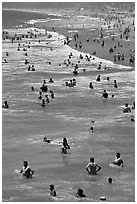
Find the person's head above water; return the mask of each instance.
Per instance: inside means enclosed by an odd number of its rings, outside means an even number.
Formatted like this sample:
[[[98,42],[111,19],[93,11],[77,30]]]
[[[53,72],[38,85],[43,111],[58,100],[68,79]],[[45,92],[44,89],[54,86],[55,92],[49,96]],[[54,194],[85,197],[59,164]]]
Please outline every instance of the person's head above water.
[[[65,138],[63,138],[63,142],[67,142],[67,139]]]
[[[54,190],[54,185],[51,184],[49,189],[52,191]]]
[[[24,166],[28,167],[26,166],[28,166],[28,162],[26,161],[23,162]]]
[[[92,157],[91,159],[90,157],[90,162],[94,162],[94,157]]]
[[[116,157],[119,158],[120,158],[120,153],[118,153],[120,152],[116,153]]]
[[[108,178],[108,183],[110,183],[111,185],[112,181],[112,178],[110,178],[112,177]]]

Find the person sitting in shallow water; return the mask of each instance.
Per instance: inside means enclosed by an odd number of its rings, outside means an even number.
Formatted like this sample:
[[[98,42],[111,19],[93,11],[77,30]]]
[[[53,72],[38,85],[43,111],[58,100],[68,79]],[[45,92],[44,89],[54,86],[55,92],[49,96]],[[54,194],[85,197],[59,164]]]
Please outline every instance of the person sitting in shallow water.
[[[113,164],[115,164],[115,165],[123,167],[123,161],[120,157],[120,153],[118,152],[115,157],[115,161],[114,159]]]
[[[23,167],[20,172],[24,177],[25,175],[25,177],[30,179],[33,175],[34,174],[34,170],[33,170],[28,166],[28,162],[26,161],[23,162]]]
[[[126,102],[125,107],[123,111],[123,113],[127,113],[131,112],[131,108],[129,107],[128,106],[128,102],[127,104]]]
[[[4,101],[4,105],[3,103],[2,108],[8,109],[9,107],[8,103],[6,102],[8,101]]]
[[[86,197],[84,193],[83,194],[83,189],[78,189],[77,194],[76,192],[76,197]]]

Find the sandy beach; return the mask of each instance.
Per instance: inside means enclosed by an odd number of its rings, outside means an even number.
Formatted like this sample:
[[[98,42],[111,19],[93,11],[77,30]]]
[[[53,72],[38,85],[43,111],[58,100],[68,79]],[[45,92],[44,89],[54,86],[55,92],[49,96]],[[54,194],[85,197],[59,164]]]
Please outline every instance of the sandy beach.
[[[91,9],[77,8],[67,9],[51,8],[46,10],[42,9],[40,15],[46,11],[46,15],[35,18],[30,17],[26,15],[25,23],[8,28],[4,23],[2,47],[2,101],[8,101],[9,109],[3,108],[2,113],[2,146],[3,150],[2,175],[3,180],[2,189],[2,198],[4,202],[99,202],[101,197],[105,197],[108,202],[135,202],[135,167],[134,163],[135,155],[135,122],[130,121],[132,117],[135,117],[135,111],[132,107],[135,100],[135,38],[134,11],[121,10],[110,8],[105,10],[90,8]],[[33,177],[29,180],[23,179],[14,172],[22,168],[23,160],[27,160],[32,168],[35,172]],[[94,157],[96,162],[100,164],[101,170],[95,175],[88,175],[85,169],[91,157]],[[108,165],[112,163],[117,152],[120,152],[124,163],[124,167],[114,168]],[[61,153],[62,139],[67,138],[70,148],[67,155]],[[49,186],[53,184],[57,193],[57,197],[52,197],[49,192]],[[77,198],[76,193],[79,188],[84,189],[85,198]],[[40,92],[44,82],[48,90],[42,93],[42,99],[40,99]],[[123,113],[126,103],[130,104],[131,112]],[[109,95],[107,99],[101,98],[102,94],[105,89]],[[108,185],[107,178],[112,177],[113,183]],[[43,141],[44,136],[48,138],[52,141],[48,143]],[[96,80],[98,75],[102,76],[100,81]],[[19,12],[20,22],[23,22],[22,17]],[[46,104],[41,107],[43,98]],[[92,82],[94,89],[88,86]],[[114,79],[117,83],[117,87],[114,86]],[[18,11],[13,11],[15,17]],[[66,82],[71,84],[66,87]],[[53,98],[50,91],[54,92]],[[47,13],[52,15],[50,19]],[[52,84],[50,81],[51,77],[53,80]],[[71,83],[74,79],[75,85]]]

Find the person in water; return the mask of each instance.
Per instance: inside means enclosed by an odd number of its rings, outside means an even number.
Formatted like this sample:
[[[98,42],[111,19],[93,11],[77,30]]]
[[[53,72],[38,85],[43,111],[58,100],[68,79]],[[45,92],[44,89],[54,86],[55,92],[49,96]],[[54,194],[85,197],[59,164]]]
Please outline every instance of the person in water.
[[[2,108],[8,109],[9,107],[8,103],[6,102],[8,101],[4,101],[4,105],[3,103]]]
[[[49,81],[50,83],[54,83],[54,81],[51,77]]]
[[[44,107],[45,107],[45,99],[42,99],[42,103],[41,106]]]
[[[50,94],[51,98],[55,98],[55,96],[53,90],[50,90],[50,91],[51,96]]]
[[[133,102],[132,110],[135,110],[135,102]]]
[[[69,146],[66,138],[63,138],[62,150],[61,153],[66,154],[67,154],[67,149],[70,149],[70,146]]]
[[[117,88],[118,88],[116,80],[114,80],[114,87]]]
[[[89,87],[90,89],[94,89],[94,87],[91,81],[89,84]]]
[[[123,111],[123,113],[127,113],[131,112],[131,108],[129,107],[128,106],[128,102],[127,104],[126,102],[125,107]]]
[[[29,166],[27,161],[24,161],[23,163],[23,167],[20,172],[21,174],[27,178],[31,179],[32,175],[33,177],[34,171],[35,170],[32,170]]]
[[[90,161],[86,167],[87,172],[90,174],[91,174],[95,175],[101,168],[101,166],[95,162],[94,163],[94,158],[92,158],[94,157],[90,158]]]
[[[105,89],[102,95],[102,98],[108,98],[108,94]]]
[[[50,192],[50,195],[53,196],[57,196],[56,191],[54,189],[54,185],[51,184],[49,188]]]
[[[111,184],[112,184],[112,178],[110,178],[112,177],[108,178],[108,183]]]
[[[118,152],[115,157],[115,161],[114,159],[113,164],[115,164],[115,165],[123,167],[123,161],[120,157],[120,153]]]
[[[96,81],[100,82],[100,76],[99,74],[96,80]]]
[[[44,142],[50,143],[52,140],[51,140],[46,137],[43,138]]]
[[[78,189],[78,190],[76,194],[77,197],[86,197],[84,193],[83,194],[83,189]]]

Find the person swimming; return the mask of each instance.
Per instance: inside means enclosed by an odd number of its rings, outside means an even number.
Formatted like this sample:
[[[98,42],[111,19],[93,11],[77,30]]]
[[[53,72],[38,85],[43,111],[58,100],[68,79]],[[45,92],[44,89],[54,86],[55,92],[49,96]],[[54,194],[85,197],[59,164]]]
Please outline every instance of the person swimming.
[[[55,98],[54,92],[51,90],[50,91],[51,96],[50,94],[51,98]]]
[[[57,196],[56,191],[54,189],[54,185],[51,184],[49,188],[50,192],[50,195],[54,197],[55,196]]]
[[[94,87],[91,81],[89,84],[89,87],[90,89],[94,89]]]
[[[83,194],[83,189],[81,189],[79,188],[76,194],[76,197],[86,197],[84,193]]]
[[[61,148],[62,151],[60,152],[63,154],[67,154],[67,149],[70,149],[70,146],[69,146],[66,138],[63,138],[62,150]]]
[[[99,74],[96,80],[96,81],[100,82],[100,76]]]
[[[50,102],[47,94],[45,95],[46,101],[48,104]]]
[[[115,165],[123,167],[123,161],[120,157],[120,153],[118,152],[115,157],[115,161],[114,159],[113,164],[115,164]]]
[[[129,106],[128,108],[128,103],[125,104],[125,110],[124,108],[123,113],[127,113],[131,112],[131,108]]]
[[[33,171],[28,165],[28,162],[26,161],[23,162],[23,167],[20,171],[21,174],[27,178],[31,179],[34,173],[34,169]]]
[[[102,95],[103,98],[108,98],[108,94],[105,89]]]
[[[114,87],[117,88],[118,88],[116,80],[114,80]]]
[[[86,167],[86,171],[90,174],[91,174],[95,175],[101,168],[101,166],[95,162],[94,161],[94,157],[93,157],[89,159],[91,160],[90,161]]]
[[[135,110],[135,102],[133,102],[132,110]]]
[[[42,103],[41,106],[44,107],[45,107],[45,99],[42,99]]]
[[[6,102],[8,101],[4,101],[4,105],[3,103],[2,108],[8,109],[9,107],[8,103]]]
[[[54,83],[54,81],[51,77],[49,81],[50,83]]]
[[[50,143],[52,140],[51,140],[46,137],[43,138],[44,142]]]
[[[111,184],[112,184],[112,178],[110,178],[112,177],[108,178],[108,183]]]

